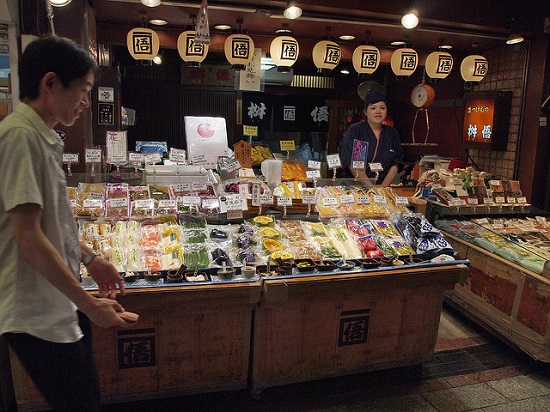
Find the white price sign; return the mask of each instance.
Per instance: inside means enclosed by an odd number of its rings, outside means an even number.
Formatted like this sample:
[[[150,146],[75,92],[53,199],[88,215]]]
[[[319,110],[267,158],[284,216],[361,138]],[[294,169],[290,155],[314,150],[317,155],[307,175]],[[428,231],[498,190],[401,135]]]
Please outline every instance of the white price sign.
[[[320,170],[321,168],[321,163],[320,161],[308,160],[308,162],[307,166],[309,169]]]
[[[169,160],[176,163],[184,163],[186,160],[186,151],[183,149],[171,148],[170,151],[169,156]]]
[[[331,154],[333,155],[328,155],[326,156],[327,164],[330,169],[341,167],[341,160],[339,154]]]
[[[138,153],[132,152],[130,153],[129,154],[129,162],[132,164],[142,164],[144,161],[144,156],[142,153]]]
[[[292,198],[287,196],[285,197],[278,197],[277,200],[277,205],[280,206],[292,206]]]
[[[352,166],[353,169],[365,169],[365,161],[353,161]]]
[[[271,195],[260,195],[260,204],[265,205],[273,205],[274,203],[274,197]]]
[[[340,197],[339,195],[340,202],[341,204],[345,204],[354,203],[354,196],[352,195],[341,195]]]
[[[145,164],[149,164],[150,165],[155,164],[161,161],[161,157],[159,153],[152,153],[144,156],[144,160]]]
[[[370,198],[367,196],[358,196],[357,199],[356,198],[358,204],[370,204]]]
[[[101,163],[101,153],[102,155],[101,149],[86,149],[85,152],[85,163],[92,164],[97,164]]]
[[[63,163],[66,164],[78,164],[79,162],[79,154],[77,153],[63,153]]]
[[[314,204],[315,202],[315,196],[311,195],[304,195],[306,196],[302,196],[302,202],[306,204]]]
[[[154,200],[152,199],[140,199],[142,200],[137,200],[133,202],[133,208],[138,209],[153,209],[154,205]]]
[[[396,196],[396,203],[402,205],[409,206],[409,201],[407,197],[403,196]]]
[[[377,172],[383,171],[383,168],[381,163],[376,162],[374,163],[369,163],[369,167],[371,171]]]
[[[166,199],[162,200],[159,200],[158,208],[170,208],[172,209],[176,207],[176,200],[170,199]]]
[[[319,170],[308,170],[307,169],[306,174],[307,179],[315,180],[320,178],[321,177],[320,172]]]
[[[336,198],[328,197],[326,199],[325,197],[322,201],[323,206],[336,206],[338,205],[338,201]]]
[[[376,203],[383,204],[387,204],[387,202],[385,196],[379,195],[374,195],[374,202]]]

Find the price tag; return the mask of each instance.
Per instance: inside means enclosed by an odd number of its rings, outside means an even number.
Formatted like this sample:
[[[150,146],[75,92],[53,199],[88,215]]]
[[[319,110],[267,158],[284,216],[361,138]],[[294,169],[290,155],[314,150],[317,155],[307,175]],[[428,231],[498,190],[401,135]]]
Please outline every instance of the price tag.
[[[326,156],[327,164],[330,169],[341,167],[341,160],[339,154],[331,154],[333,155],[328,155]]]
[[[237,195],[229,195],[220,197],[220,204],[224,206],[225,211],[238,210],[242,210],[243,208],[243,200],[241,196],[236,194]]]
[[[506,200],[507,203],[510,204],[516,204],[517,202],[516,198],[514,197],[507,197]]]
[[[186,151],[183,149],[171,148],[170,151],[169,156],[169,160],[176,163],[182,163],[186,162]]]
[[[328,197],[326,199],[325,197],[322,201],[323,206],[336,206],[338,205],[338,201],[336,198]]]
[[[517,203],[522,204],[526,204],[527,202],[527,201],[526,197],[518,197],[517,199]]]
[[[113,199],[107,199],[106,202],[111,208],[120,208],[127,207],[128,205],[128,199],[126,198],[115,198]]]
[[[294,140],[281,140],[280,143],[280,147],[281,151],[292,151],[296,150]]]
[[[483,204],[485,204],[489,205],[493,204],[493,199],[491,198],[483,198]]]
[[[376,162],[374,163],[369,163],[369,167],[371,171],[377,172],[377,171],[379,172],[384,170],[381,163]]]
[[[103,208],[103,201],[99,199],[86,199],[85,201],[84,199],[83,206],[85,208],[91,208],[98,209]]]
[[[219,207],[219,200],[216,198],[205,198],[207,199],[202,199],[202,207],[206,209],[213,209]]]
[[[374,195],[374,199],[373,199],[375,203],[383,204],[387,204],[387,200],[386,200],[385,196],[379,195]]]
[[[370,197],[366,196],[358,196],[356,199],[357,203],[360,204],[370,204]]]
[[[308,170],[307,169],[306,174],[307,179],[315,180],[320,178],[321,177],[320,172],[319,170]]]
[[[274,197],[271,195],[267,195],[263,194],[265,195],[260,195],[260,204],[265,205],[273,205],[274,203]]]
[[[140,164],[144,163],[144,155],[141,153],[130,152],[129,155],[129,162],[133,164]]]
[[[201,198],[198,196],[186,196],[187,199],[188,197],[188,204],[191,206],[200,206],[201,204]]]
[[[498,196],[494,198],[495,203],[500,204],[505,204],[506,202],[506,201],[505,197],[501,196]]]
[[[241,210],[228,210],[227,213],[227,219],[230,220],[241,220],[243,217],[243,211]]]
[[[150,154],[144,155],[144,160],[145,164],[152,165],[157,163],[161,161],[161,157],[159,153],[152,153]]]
[[[207,183],[205,182],[193,182],[191,185],[191,190],[195,192],[203,192],[207,190]]]
[[[204,154],[193,154],[190,160],[194,164],[198,164],[206,162],[206,155]]]
[[[241,167],[241,165],[239,161],[237,160],[232,160],[230,161],[221,169],[227,171],[227,173],[231,173],[236,171],[240,169]]]
[[[100,164],[101,162],[101,157],[102,153],[101,149],[85,149],[85,163],[92,164]]]
[[[174,209],[176,206],[176,200],[170,199],[162,199],[164,200],[159,200],[158,208],[167,208]]]
[[[191,183],[180,183],[182,184],[178,184],[172,185],[172,191],[176,193],[189,192],[191,191]]]
[[[352,166],[353,169],[365,169],[365,161],[353,161]]]
[[[452,198],[454,199],[450,199],[448,203],[450,207],[451,206],[462,206],[466,204],[464,200],[459,198]]]
[[[311,195],[304,195],[306,196],[302,196],[302,203],[309,204],[314,204],[315,202],[315,196]]]
[[[277,200],[277,205],[280,206],[292,206],[292,198],[287,196],[285,197],[278,197]]]
[[[396,196],[396,204],[405,205],[405,206],[409,206],[409,201],[407,197],[403,196]]]
[[[321,163],[320,161],[308,160],[308,162],[307,166],[309,169],[320,170],[321,168]]]
[[[354,203],[354,196],[352,195],[341,195],[339,196],[340,202],[341,204],[345,204]]]
[[[253,126],[243,125],[243,135],[248,136],[257,137],[258,135],[258,126]]]
[[[481,225],[485,225],[489,224],[489,220],[486,218],[479,218],[481,219],[477,219],[476,222]]]
[[[77,153],[63,153],[63,163],[66,164],[78,164],[79,162],[79,154]]]
[[[138,209],[153,209],[154,205],[154,200],[152,199],[141,199],[133,202],[133,208]]]
[[[467,200],[467,204],[470,205],[478,205],[478,203],[479,203],[477,198],[470,198],[470,196]]]

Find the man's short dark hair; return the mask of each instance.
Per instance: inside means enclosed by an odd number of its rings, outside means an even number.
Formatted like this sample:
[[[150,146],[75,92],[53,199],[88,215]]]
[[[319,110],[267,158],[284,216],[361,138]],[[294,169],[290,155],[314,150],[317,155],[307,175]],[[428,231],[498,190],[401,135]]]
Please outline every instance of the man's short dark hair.
[[[26,99],[34,100],[38,98],[40,81],[47,72],[54,72],[61,82],[64,87],[68,87],[72,81],[78,78],[83,77],[91,71],[97,72],[97,62],[89,55],[87,51],[71,40],[63,37],[55,36],[51,36],[35,40],[28,44],[19,61],[18,75],[19,73],[20,97],[21,100]]]

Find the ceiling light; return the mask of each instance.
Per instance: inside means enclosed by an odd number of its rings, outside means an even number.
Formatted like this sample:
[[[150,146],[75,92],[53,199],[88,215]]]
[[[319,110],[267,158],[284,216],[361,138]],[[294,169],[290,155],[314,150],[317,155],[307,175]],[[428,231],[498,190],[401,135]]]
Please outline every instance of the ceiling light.
[[[341,74],[345,75],[349,75],[350,73],[350,72],[349,68],[345,67],[347,68],[342,68],[340,71]]]
[[[350,41],[355,39],[355,36],[351,35],[342,35],[338,37],[340,38],[338,39],[346,41]]]
[[[449,50],[453,48],[453,46],[448,44],[443,44],[437,47],[441,50]]]
[[[512,33],[508,38],[505,43],[510,45],[520,43],[524,41],[524,38],[518,33]]]
[[[294,2],[290,1],[287,2],[288,6],[284,11],[283,14],[286,19],[295,19],[299,18],[302,14],[302,10],[300,7],[296,6]]]
[[[291,35],[293,31],[287,28],[282,28],[277,30],[274,32],[278,35]]]
[[[141,3],[146,6],[149,7],[156,7],[160,5],[161,4],[161,0],[141,0]]]
[[[406,45],[406,42],[404,41],[392,41],[391,44],[393,46],[402,46]]]
[[[49,4],[55,7],[62,7],[67,5],[73,0],[48,0]]]
[[[158,65],[162,64],[163,60],[161,55],[159,54],[158,54],[153,58],[153,62]]]
[[[168,22],[166,20],[160,19],[152,19],[148,21],[150,24],[159,26],[166,25]]]
[[[217,24],[219,25],[215,25],[213,28],[217,30],[228,30],[232,29],[232,26],[228,24]]]
[[[402,17],[401,22],[401,23],[405,28],[410,29],[414,28],[418,25],[419,21],[419,20],[417,16],[414,12],[409,12]]]

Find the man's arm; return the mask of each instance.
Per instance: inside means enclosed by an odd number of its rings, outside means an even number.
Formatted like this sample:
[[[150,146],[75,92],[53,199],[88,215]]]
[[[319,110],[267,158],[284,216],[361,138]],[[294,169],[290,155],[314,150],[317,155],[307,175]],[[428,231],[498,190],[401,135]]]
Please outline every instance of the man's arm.
[[[58,252],[45,235],[41,227],[42,211],[38,204],[23,204],[16,207],[9,212],[11,222],[15,236],[16,243],[31,265],[41,273],[47,280],[70,300],[97,325],[105,328],[116,327],[126,327],[131,326],[120,315],[124,312],[124,308],[115,300],[103,299],[96,299],[84,290]]]

